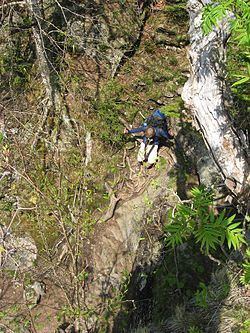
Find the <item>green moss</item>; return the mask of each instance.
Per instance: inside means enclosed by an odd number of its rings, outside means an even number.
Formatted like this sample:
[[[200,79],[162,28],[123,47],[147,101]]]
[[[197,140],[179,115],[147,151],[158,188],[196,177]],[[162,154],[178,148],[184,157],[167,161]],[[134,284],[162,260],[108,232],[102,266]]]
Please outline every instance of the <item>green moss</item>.
[[[151,40],[146,40],[148,41],[145,41],[143,46],[144,46],[145,51],[149,54],[152,54],[156,52],[158,48],[156,44]]]
[[[184,23],[187,19],[188,21],[188,14],[186,8],[186,1],[182,1],[181,3],[177,4],[171,4],[167,5],[164,7],[164,11],[169,14],[170,14],[171,19],[175,22],[176,21],[182,20]]]
[[[181,98],[177,98],[173,103],[166,105],[162,107],[161,106],[161,111],[166,115],[169,117],[178,118],[179,118],[181,114],[181,110],[183,107],[183,100],[182,102]]]
[[[169,56],[168,59],[169,64],[172,66],[177,66],[178,65],[178,61],[176,57],[174,56]]]

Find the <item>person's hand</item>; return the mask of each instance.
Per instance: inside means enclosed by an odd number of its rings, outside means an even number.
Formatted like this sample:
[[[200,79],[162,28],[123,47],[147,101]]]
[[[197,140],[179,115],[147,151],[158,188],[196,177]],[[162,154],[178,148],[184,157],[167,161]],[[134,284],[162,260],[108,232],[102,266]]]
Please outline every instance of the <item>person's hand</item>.
[[[128,129],[126,128],[125,127],[123,133],[126,134],[128,134]]]
[[[171,138],[175,137],[174,136],[174,133],[172,129],[169,129],[168,132]]]

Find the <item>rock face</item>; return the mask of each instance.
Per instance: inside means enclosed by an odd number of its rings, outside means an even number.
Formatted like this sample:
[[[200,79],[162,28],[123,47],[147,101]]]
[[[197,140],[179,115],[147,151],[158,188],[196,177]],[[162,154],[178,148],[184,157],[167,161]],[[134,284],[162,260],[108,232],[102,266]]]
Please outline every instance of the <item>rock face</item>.
[[[212,155],[206,146],[200,135],[194,131],[190,129],[190,130],[183,133],[180,132],[177,138],[179,144],[182,148],[185,155],[192,165],[196,166],[197,173],[199,177],[200,184],[202,184],[208,187],[215,186],[222,182],[220,170],[214,161]]]
[[[183,89],[182,97],[186,105],[193,113],[198,125],[202,132],[206,143],[215,161],[219,168],[224,179],[231,178],[235,179],[237,185],[233,192],[237,195],[241,192],[246,185],[247,181],[248,168],[246,158],[239,139],[228,117],[224,103],[225,103],[227,89],[225,83],[225,75],[224,71],[225,57],[225,42],[228,36],[227,22],[223,21],[218,28],[214,29],[208,36],[204,36],[201,28],[202,12],[203,6],[201,1],[195,0],[191,0],[187,2],[190,15],[190,29],[189,31],[191,44],[189,51],[189,55],[191,66],[191,73],[189,78]],[[207,4],[212,1],[204,1],[203,3]]]
[[[33,240],[29,237],[18,237],[5,230],[3,226],[0,230],[1,231],[0,238],[0,267],[2,268],[16,271],[17,270],[22,272],[27,270],[32,267],[37,257],[37,248]]]
[[[132,272],[140,266],[153,266],[159,259],[161,247],[156,239],[149,244],[147,251],[147,255],[141,254],[142,236],[146,228],[147,224],[153,221],[152,215],[156,213],[160,214],[158,206],[159,202],[168,199],[173,202],[175,199],[171,197],[171,192],[168,188],[168,178],[164,171],[140,194],[125,202],[118,207],[112,220],[101,226],[100,231],[96,233],[95,241],[91,248],[92,273],[93,279],[88,283],[87,290],[84,299],[84,304],[89,308],[95,308],[99,317],[92,317],[88,324],[88,329],[94,326],[97,321],[105,315],[105,305],[109,303],[116,292],[118,292],[125,274]],[[138,287],[142,290],[147,281],[141,280]]]

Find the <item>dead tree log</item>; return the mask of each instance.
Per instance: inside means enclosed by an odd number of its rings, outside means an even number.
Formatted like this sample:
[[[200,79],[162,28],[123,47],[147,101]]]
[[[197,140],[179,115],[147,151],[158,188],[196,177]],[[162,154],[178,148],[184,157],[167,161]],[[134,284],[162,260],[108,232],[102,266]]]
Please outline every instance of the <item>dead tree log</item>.
[[[190,16],[190,47],[188,52],[190,61],[191,71],[190,76],[183,89],[182,97],[187,108],[191,110],[207,145],[213,156],[214,160],[219,167],[224,180],[231,179],[235,185],[229,189],[237,196],[243,191],[247,184],[247,179],[249,171],[246,154],[242,146],[241,141],[227,113],[225,102],[228,91],[226,86],[225,73],[225,67],[226,55],[225,42],[228,38],[228,24],[226,20],[222,21],[218,27],[214,28],[212,32],[206,36],[203,35],[201,26],[202,20],[202,12],[203,6],[212,1],[208,0],[201,1],[197,0],[188,0],[188,9]]]

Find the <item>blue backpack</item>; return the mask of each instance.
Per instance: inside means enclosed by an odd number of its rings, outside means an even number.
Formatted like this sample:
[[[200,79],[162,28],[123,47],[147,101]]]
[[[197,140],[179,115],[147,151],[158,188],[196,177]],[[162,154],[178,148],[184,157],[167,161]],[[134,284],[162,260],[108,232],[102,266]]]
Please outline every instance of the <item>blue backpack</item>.
[[[155,127],[163,129],[164,131],[168,131],[167,120],[166,115],[162,113],[159,109],[158,109],[154,111],[153,114],[148,117],[143,124],[144,126],[151,127]]]

